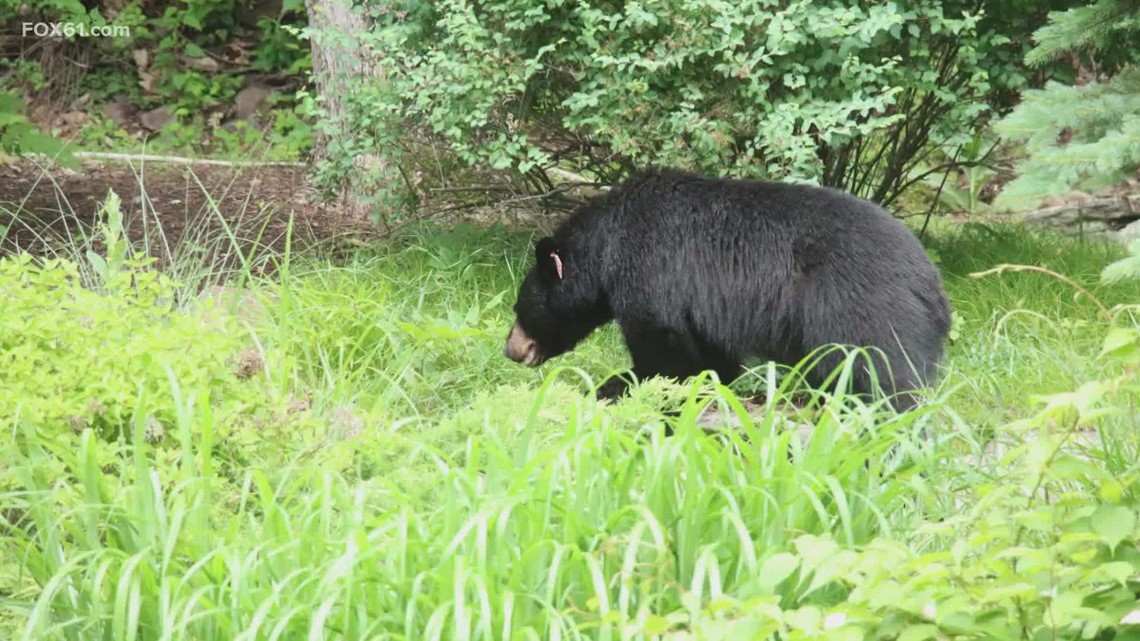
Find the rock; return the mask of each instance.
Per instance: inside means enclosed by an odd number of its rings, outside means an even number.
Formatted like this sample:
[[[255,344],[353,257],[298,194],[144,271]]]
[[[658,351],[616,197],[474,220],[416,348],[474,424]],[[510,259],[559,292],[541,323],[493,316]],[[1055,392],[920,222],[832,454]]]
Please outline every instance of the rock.
[[[143,113],[140,119],[143,126],[148,129],[155,132],[159,131],[168,123],[174,120],[174,116],[167,107],[163,106]]]
[[[742,425],[739,417],[734,413],[717,407],[716,404],[712,404],[703,411],[698,417],[696,423],[706,432],[713,433],[727,429],[738,429]],[[784,409],[785,416],[779,419],[785,428],[795,431],[801,446],[806,446],[810,439],[814,425],[794,421],[794,410]],[[741,400],[742,404],[749,415],[755,419],[760,419],[765,413],[765,407],[747,400]]]
[[[1122,196],[1128,209],[1131,213],[1140,215],[1140,191],[1136,192],[1138,193]]]
[[[88,121],[89,117],[85,112],[77,111],[62,113],[54,120],[54,126],[69,132],[73,132],[84,125]]]
[[[150,58],[149,52],[146,49],[140,48],[132,50],[132,58],[136,65],[141,70],[145,70],[149,66]]]
[[[248,120],[264,106],[271,92],[268,88],[257,85],[252,85],[241,90],[235,98],[235,119]]]
[[[202,71],[209,73],[217,73],[220,69],[220,64],[214,58],[208,57],[199,57],[181,56],[180,60],[185,67]]]
[[[1088,203],[1093,197],[1088,193],[1078,190],[1074,190],[1067,195],[1065,199],[1067,202],[1082,205]]]

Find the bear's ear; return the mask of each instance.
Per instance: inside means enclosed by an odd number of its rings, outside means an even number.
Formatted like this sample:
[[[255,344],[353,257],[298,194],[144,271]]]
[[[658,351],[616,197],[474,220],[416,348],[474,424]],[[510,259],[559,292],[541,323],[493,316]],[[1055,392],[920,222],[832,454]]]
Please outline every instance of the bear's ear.
[[[537,242],[535,247],[536,265],[542,275],[549,281],[559,280],[563,279],[563,265],[560,246],[552,237],[544,237]]]

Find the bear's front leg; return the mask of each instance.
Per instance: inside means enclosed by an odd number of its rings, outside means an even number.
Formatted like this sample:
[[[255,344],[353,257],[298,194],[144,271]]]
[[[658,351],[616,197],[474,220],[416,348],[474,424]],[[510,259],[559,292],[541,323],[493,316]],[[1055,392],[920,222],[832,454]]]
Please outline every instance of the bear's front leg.
[[[626,394],[630,384],[626,379],[621,376],[616,375],[610,377],[599,386],[597,390],[596,395],[599,400],[616,400]]]
[[[639,381],[658,376],[673,378],[679,381],[698,374],[707,367],[695,340],[685,332],[665,329],[650,325],[622,325],[623,335],[633,362],[632,372],[610,377],[597,390],[598,399],[616,399],[627,392],[631,382],[628,377],[632,374]]]

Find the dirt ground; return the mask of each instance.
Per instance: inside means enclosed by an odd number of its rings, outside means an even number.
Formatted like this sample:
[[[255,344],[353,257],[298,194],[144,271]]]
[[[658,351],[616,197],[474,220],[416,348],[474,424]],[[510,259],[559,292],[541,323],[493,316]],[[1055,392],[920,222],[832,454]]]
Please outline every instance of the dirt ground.
[[[190,246],[240,248],[245,256],[278,253],[286,247],[288,223],[293,220],[292,249],[305,250],[317,246],[335,251],[359,243],[375,233],[369,222],[341,216],[335,208],[321,203],[319,195],[306,185],[304,168],[285,166],[241,167],[112,162],[84,162],[78,171],[55,167],[48,169],[24,160],[17,165],[0,165],[0,256],[20,250],[46,256],[88,237],[110,188],[120,196],[125,227],[136,247],[148,247],[150,254],[164,261]]]

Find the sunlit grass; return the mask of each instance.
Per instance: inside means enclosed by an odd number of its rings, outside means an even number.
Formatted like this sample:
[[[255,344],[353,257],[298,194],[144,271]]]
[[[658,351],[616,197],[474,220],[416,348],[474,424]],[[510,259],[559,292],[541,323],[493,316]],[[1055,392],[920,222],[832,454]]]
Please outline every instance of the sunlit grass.
[[[924,415],[877,424],[865,413],[834,407],[820,415],[805,446],[785,413],[771,411],[754,420],[744,413],[741,428],[722,439],[696,427],[696,397],[685,404],[671,438],[662,437],[660,422],[601,408],[556,386],[529,398],[519,392],[459,415],[470,426],[460,449],[427,445],[363,483],[310,466],[272,476],[253,469],[236,488],[220,482],[209,452],[216,431],[206,398],[184,399],[178,417],[179,464],[158,468],[140,422],[121,458],[87,433],[77,446],[57,448],[25,426],[14,473],[24,491],[5,498],[22,522],[8,540],[24,549],[20,562],[42,591],[25,611],[25,638],[296,638],[317,633],[319,638],[508,638],[511,634],[597,638],[654,613],[678,612],[720,594],[772,593],[759,568],[799,533],[829,534],[842,545],[857,545],[906,525],[918,492],[907,480],[933,458],[933,450],[916,439]],[[110,460],[124,461],[114,478],[103,471]],[[793,588],[782,595],[790,606],[801,597]],[[740,407],[734,396],[722,388],[722,401]],[[426,463],[435,478],[426,479],[416,459]],[[62,462],[72,473],[50,474]],[[400,451],[372,453],[381,460]],[[899,443],[906,451],[887,455]]]
[[[788,555],[810,558],[803,536],[819,536],[852,553],[885,539],[919,553],[946,554],[951,536],[937,526],[982,509],[977,499],[997,486],[1024,493],[1025,473],[986,451],[986,441],[996,430],[1016,448],[1030,443],[1006,423],[1033,414],[1034,395],[1067,391],[1117,370],[1096,359],[1106,327],[1098,307],[1050,277],[1032,272],[970,277],[999,263],[1032,263],[1067,275],[1110,306],[1140,300],[1137,285],[1096,286],[1099,272],[1117,253],[1109,246],[999,229],[942,230],[931,243],[958,318],[942,381],[925,407],[901,417],[849,399],[826,399],[804,412],[793,409],[775,368],[763,367],[729,389],[706,380],[677,385],[649,381],[616,405],[596,402],[590,386],[629,364],[616,330],[607,327],[574,352],[534,371],[501,356],[516,288],[531,254],[527,237],[497,229],[425,227],[339,262],[296,256],[276,256],[274,279],[255,278],[248,262],[235,275],[259,306],[239,323],[243,339],[262,356],[263,385],[276,394],[304,399],[312,420],[329,426],[299,449],[249,448],[203,391],[167,381],[178,419],[160,441],[147,440],[146,415],[134,416],[125,438],[111,442],[19,421],[3,426],[11,452],[0,463],[0,637],[31,639],[620,639],[684,633],[718,621],[717,608],[754,601],[785,609],[834,607],[848,596],[838,582],[794,574]],[[1121,401],[1120,411],[1098,419],[1101,440],[1079,452],[1096,460],[1102,476],[1066,479],[1077,490],[1117,481],[1126,495],[1136,471],[1135,414]],[[757,409],[742,402],[755,391],[766,399]],[[709,408],[724,418],[709,429]],[[735,608],[725,621],[748,619]]]

